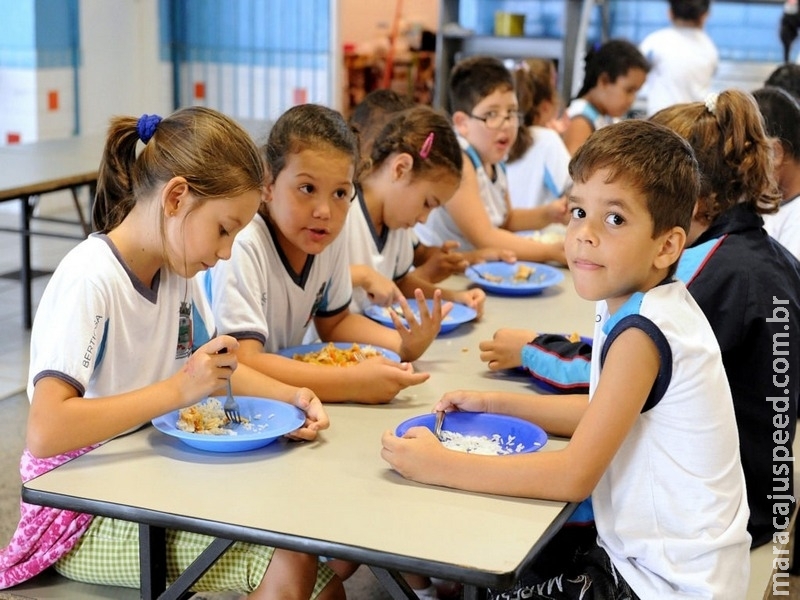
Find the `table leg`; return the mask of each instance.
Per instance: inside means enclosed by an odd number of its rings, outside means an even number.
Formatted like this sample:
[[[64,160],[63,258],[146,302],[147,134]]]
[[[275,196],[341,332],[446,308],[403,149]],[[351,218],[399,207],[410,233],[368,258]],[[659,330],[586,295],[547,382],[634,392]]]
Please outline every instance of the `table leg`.
[[[164,528],[140,524],[139,529],[140,588],[142,600],[156,600],[166,590],[166,532]]]
[[[22,288],[23,316],[23,322],[26,329],[31,329],[33,316],[32,301],[32,278],[30,239],[30,223],[33,208],[31,202],[32,196],[26,196],[20,199],[21,203],[20,209],[21,221],[20,225],[21,231],[21,256],[20,283]]]
[[[375,566],[370,566],[371,570],[381,585],[389,594],[392,598],[400,600],[409,599],[416,600],[417,596],[413,590],[403,578],[401,574],[395,571],[391,571]]]

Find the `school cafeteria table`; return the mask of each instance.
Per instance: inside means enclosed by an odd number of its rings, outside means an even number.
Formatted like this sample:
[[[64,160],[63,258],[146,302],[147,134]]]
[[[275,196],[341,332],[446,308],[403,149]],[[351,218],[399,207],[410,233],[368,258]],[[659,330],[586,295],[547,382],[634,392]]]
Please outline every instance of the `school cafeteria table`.
[[[22,288],[23,316],[25,328],[30,328],[32,323],[32,281],[34,272],[31,265],[30,236],[38,235],[80,240],[90,232],[91,215],[85,215],[79,201],[78,190],[84,186],[95,187],[104,141],[104,136],[75,137],[41,141],[0,147],[0,202],[20,200],[20,228],[1,227],[0,231],[19,233],[21,238],[21,257],[20,280]],[[42,195],[63,190],[71,191],[77,214],[76,224],[81,226],[80,233],[72,235],[53,231],[30,230],[37,201]]]
[[[142,598],[178,598],[235,539],[356,561],[368,565],[394,598],[413,598],[398,572],[413,572],[464,582],[467,598],[478,598],[483,588],[509,586],[572,512],[572,504],[473,493],[409,482],[390,469],[380,456],[380,435],[412,416],[427,413],[444,391],[460,388],[475,389],[534,390],[527,376],[490,373],[479,358],[478,342],[491,336],[498,327],[507,326],[592,335],[593,306],[577,297],[567,272],[564,282],[535,297],[488,297],[483,321],[466,324],[437,339],[415,368],[432,373],[429,381],[404,391],[388,405],[368,406],[351,404],[327,405],[332,424],[315,442],[301,443],[280,440],[264,448],[241,453],[221,454],[196,451],[149,426],[113,441],[23,485],[25,501],[128,520],[141,523]],[[164,593],[164,527],[210,534],[216,539],[199,561]],[[551,439],[542,452],[563,446],[564,440]],[[467,285],[467,279],[454,276],[447,284]]]

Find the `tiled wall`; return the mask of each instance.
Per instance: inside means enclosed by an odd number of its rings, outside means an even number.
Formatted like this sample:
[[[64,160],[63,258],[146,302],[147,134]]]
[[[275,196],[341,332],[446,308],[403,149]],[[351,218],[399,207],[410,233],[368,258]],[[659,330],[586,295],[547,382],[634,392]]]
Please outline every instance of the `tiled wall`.
[[[782,11],[782,2],[765,3],[761,2],[730,2],[714,1],[707,24],[707,31],[717,45],[723,60],[778,62],[782,60],[782,49],[778,35],[778,27]],[[564,28],[563,15],[564,0],[460,0],[461,24],[483,35],[491,35],[493,28],[495,10],[526,14],[525,36],[562,37]],[[668,3],[663,0],[607,0],[609,31],[610,37],[624,37],[638,43],[649,33],[668,24]],[[601,38],[601,8],[596,8],[591,22],[590,39],[595,41]]]

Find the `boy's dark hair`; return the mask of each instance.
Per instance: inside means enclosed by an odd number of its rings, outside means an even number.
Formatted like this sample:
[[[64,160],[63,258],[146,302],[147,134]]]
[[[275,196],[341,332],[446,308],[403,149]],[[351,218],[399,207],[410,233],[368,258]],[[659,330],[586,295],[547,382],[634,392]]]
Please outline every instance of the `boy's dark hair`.
[[[350,125],[358,135],[361,154],[365,159],[371,155],[371,148],[376,136],[389,120],[398,112],[414,107],[415,103],[411,97],[402,95],[391,89],[379,89],[369,92],[354,109],[349,120]]]
[[[585,63],[585,72],[583,85],[576,97],[582,97],[598,84],[598,80],[602,74],[606,75],[611,83],[615,82],[617,78],[625,75],[632,69],[640,69],[648,73],[651,67],[648,61],[635,45],[624,39],[611,39],[596,49],[590,49],[586,56]]]
[[[790,93],[779,87],[768,86],[752,92],[764,120],[765,133],[769,136],[778,139],[787,155],[791,156],[794,161],[800,161],[800,105]]]
[[[800,65],[792,63],[788,63],[778,67],[770,74],[765,82],[765,86],[770,86],[779,87],[787,91],[796,99],[800,102]]]
[[[652,122],[636,119],[630,119],[596,130],[576,152],[569,165],[569,172],[574,182],[585,182],[601,168],[607,171],[607,182],[622,181],[632,187],[645,198],[647,208],[653,218],[653,238],[677,225],[688,233],[693,211],[700,189],[700,171],[691,146],[675,132],[666,127]]]
[[[710,6],[710,0],[669,0],[670,9],[674,18],[686,21],[695,22],[699,23],[703,16],[708,13]]]
[[[455,64],[450,73],[449,86],[450,109],[452,113],[459,111],[471,114],[475,106],[485,98],[496,91],[513,91],[515,87],[512,74],[498,58],[485,56],[475,56],[464,59]]]

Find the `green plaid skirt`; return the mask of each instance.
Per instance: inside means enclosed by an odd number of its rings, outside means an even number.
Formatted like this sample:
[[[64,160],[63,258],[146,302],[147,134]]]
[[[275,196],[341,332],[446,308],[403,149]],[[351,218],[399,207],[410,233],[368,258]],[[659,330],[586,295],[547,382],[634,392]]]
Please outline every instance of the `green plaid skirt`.
[[[97,516],[93,518],[91,525],[74,548],[54,565],[56,571],[67,578],[87,583],[134,588],[140,588],[139,541],[139,524]],[[193,591],[235,591],[248,594],[260,584],[269,564],[275,548],[236,541],[195,584]],[[177,530],[167,530],[167,577],[169,582],[174,581],[214,539],[210,536]],[[320,562],[313,597],[317,596],[333,577],[333,571]]]

